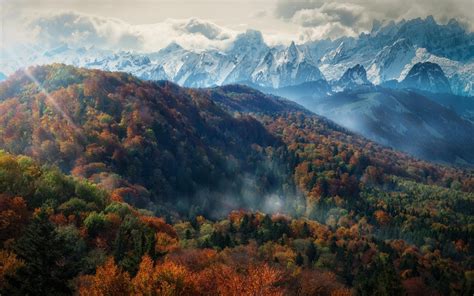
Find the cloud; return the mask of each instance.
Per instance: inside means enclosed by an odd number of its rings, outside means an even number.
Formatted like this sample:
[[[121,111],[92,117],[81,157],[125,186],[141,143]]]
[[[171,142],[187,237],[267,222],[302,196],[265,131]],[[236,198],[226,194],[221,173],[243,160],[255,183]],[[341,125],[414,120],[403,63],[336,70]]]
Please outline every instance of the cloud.
[[[420,17],[424,18],[429,15],[433,15],[437,21],[444,23],[448,22],[451,18],[455,18],[463,24],[470,30],[474,30],[474,14],[472,8],[472,0],[417,0],[419,1],[405,0],[396,1],[388,0],[357,0],[345,2],[334,0],[325,1],[315,0],[279,0],[276,5],[275,14],[278,18],[289,21],[302,27],[303,34],[310,35],[314,37],[318,36],[321,38],[335,38],[343,36],[356,36],[363,32],[370,31],[375,20],[388,21],[394,20],[409,19]]]
[[[266,10],[257,10],[252,13],[251,13],[249,17],[253,19],[257,19],[267,17],[268,15],[268,11]]]
[[[98,45],[107,48],[126,48],[132,50],[141,50],[145,40],[138,30],[132,26],[120,20],[109,18],[104,18],[79,14],[70,12],[65,13],[39,16],[33,19],[27,24],[27,28],[34,34],[36,39],[52,47],[58,44],[66,43],[72,46],[85,46]]]
[[[141,51],[145,52],[156,51],[166,46],[172,42],[176,42],[186,48],[193,49],[197,51],[210,48],[221,49],[227,47],[233,38],[238,32],[217,25],[211,22],[195,18],[185,19],[167,19],[159,23],[139,25],[133,25],[118,19],[113,18],[88,15],[75,12],[56,12],[24,17],[21,27],[17,21],[13,27],[16,32],[26,32],[27,37],[20,40],[14,40],[14,34],[5,35],[2,40],[5,44],[14,41],[23,42],[27,40],[34,44],[40,44],[45,48],[52,48],[65,43],[73,47],[87,47],[94,46],[101,49],[112,50]]]
[[[301,10],[310,9],[316,9],[322,6],[325,1],[319,0],[278,0],[276,8],[276,16],[287,19],[291,19],[295,13]]]
[[[186,22],[177,23],[175,26],[176,29],[180,30],[184,33],[193,34],[200,34],[211,40],[223,40],[231,38],[229,34],[225,33],[223,29],[215,24],[195,18],[191,18]]]
[[[302,28],[299,33],[299,41],[304,42],[310,40],[320,40],[329,38],[337,36],[345,36],[354,37],[358,35],[353,30],[338,23],[326,23],[326,24],[315,27]]]
[[[474,29],[474,14],[472,10],[472,0],[401,0],[397,1],[387,0],[357,0],[349,1],[327,0],[275,0],[275,7],[264,10],[259,6],[252,10],[248,16],[251,23],[239,23],[228,28],[209,21],[197,18],[173,19],[164,19],[159,22],[148,24],[132,24],[116,18],[92,15],[69,11],[47,10],[40,12],[32,6],[28,13],[18,8],[28,5],[13,5],[11,9],[6,9],[3,18],[3,26],[0,32],[0,48],[9,47],[16,42],[21,43],[29,42],[39,48],[49,49],[66,43],[72,47],[93,46],[104,49],[149,52],[157,51],[175,41],[185,48],[199,51],[210,48],[217,49],[227,48],[237,35],[249,28],[256,28],[264,26],[263,33],[265,42],[270,45],[288,44],[292,39],[301,43],[311,40],[329,38],[333,39],[343,36],[357,37],[360,33],[370,31],[375,20],[380,20],[384,23],[393,20],[409,19],[433,15],[437,21],[447,23],[450,18],[455,18],[470,29]]]

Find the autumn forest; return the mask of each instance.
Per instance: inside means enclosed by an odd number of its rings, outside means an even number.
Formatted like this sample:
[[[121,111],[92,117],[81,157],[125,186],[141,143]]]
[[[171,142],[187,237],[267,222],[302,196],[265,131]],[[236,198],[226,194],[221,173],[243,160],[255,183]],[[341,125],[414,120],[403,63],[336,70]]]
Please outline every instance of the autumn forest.
[[[195,89],[181,87],[168,81],[143,81],[129,74],[86,69],[52,63],[19,71],[0,84],[0,295],[188,295],[470,295],[474,294],[474,172],[470,169],[426,162],[370,141],[290,101],[239,85]]]

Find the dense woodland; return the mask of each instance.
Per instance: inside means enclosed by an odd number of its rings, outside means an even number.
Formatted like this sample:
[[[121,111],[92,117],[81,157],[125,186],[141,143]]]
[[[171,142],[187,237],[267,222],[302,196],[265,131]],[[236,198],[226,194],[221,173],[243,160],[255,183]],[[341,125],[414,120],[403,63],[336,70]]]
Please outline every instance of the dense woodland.
[[[61,65],[33,67],[14,75],[0,85],[0,192],[0,291],[7,295],[404,295],[472,295],[474,288],[474,179],[472,171],[431,164],[370,142],[290,102],[237,85],[201,90],[181,88],[168,82],[143,82],[129,75],[82,69]]]

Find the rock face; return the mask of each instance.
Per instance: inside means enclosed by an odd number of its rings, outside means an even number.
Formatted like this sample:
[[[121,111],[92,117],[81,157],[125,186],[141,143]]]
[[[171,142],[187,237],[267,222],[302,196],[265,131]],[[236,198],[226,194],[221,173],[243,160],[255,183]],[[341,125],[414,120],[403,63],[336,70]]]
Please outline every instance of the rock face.
[[[448,80],[440,66],[434,63],[428,62],[423,63],[418,63],[413,66],[405,78],[400,85],[406,88],[412,88],[438,93],[451,93],[451,89],[450,84]]]
[[[335,85],[335,90],[339,90],[354,89],[364,86],[370,86],[372,85],[367,78],[367,74],[365,69],[362,65],[358,64],[353,67],[348,69],[338,81]]]
[[[263,86],[276,88],[300,84],[306,82],[319,80],[323,78],[323,77],[317,66],[292,42],[290,46],[285,51],[269,51],[266,55],[263,60],[252,74],[252,81],[257,84]]]

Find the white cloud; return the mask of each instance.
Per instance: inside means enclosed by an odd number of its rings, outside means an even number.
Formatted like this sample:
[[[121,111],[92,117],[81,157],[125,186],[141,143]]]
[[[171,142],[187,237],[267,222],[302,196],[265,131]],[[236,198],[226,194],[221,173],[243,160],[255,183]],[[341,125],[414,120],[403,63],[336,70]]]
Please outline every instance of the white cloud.
[[[133,25],[118,19],[81,14],[74,12],[57,12],[55,13],[45,13],[23,18],[22,25],[17,21],[13,26],[15,33],[24,32],[26,37],[20,39],[16,37],[14,33],[2,36],[2,43],[11,44],[28,40],[32,43],[39,44],[45,48],[51,48],[64,43],[74,47],[85,47],[94,46],[102,49],[140,51],[157,51],[174,41],[186,48],[193,49],[197,51],[209,48],[221,49],[227,46],[238,32],[217,25],[211,22],[195,18],[185,19],[167,19],[156,24]]]
[[[315,27],[306,27],[301,29],[299,33],[299,40],[302,42],[313,40],[318,40],[332,38],[339,36],[343,36],[356,37],[357,33],[353,30],[338,23],[328,23]]]
[[[301,29],[306,37],[310,36],[324,38],[335,38],[348,35],[356,36],[363,32],[370,31],[375,20],[381,20],[386,21],[417,18],[433,15],[438,22],[447,23],[451,18],[455,18],[466,26],[469,30],[474,30],[474,13],[472,0],[401,0],[397,1],[387,0],[356,0],[343,2],[335,0],[324,1],[316,0],[279,0],[275,10],[276,17],[289,21],[307,29]]]
[[[215,24],[195,18],[193,18],[185,22],[177,21],[175,28],[182,31],[183,33],[194,34],[200,34],[211,40],[222,40],[229,39],[230,35],[224,32],[224,30]]]
[[[94,16],[83,15],[71,12],[57,14],[43,15],[33,19],[25,26],[33,33],[35,38],[46,45],[50,46],[54,46],[62,43],[66,43],[72,46],[89,46],[94,45],[106,48],[125,48],[133,50],[141,50],[144,42],[143,37],[137,28],[117,19],[96,17]]]
[[[74,46],[92,46],[114,50],[129,50],[149,52],[159,50],[174,41],[186,48],[198,51],[209,48],[222,49],[227,47],[237,34],[248,29],[261,29],[266,43],[270,45],[289,44],[292,39],[301,43],[310,40],[329,38],[333,39],[343,36],[357,36],[362,32],[370,31],[374,20],[389,21],[434,15],[437,21],[446,22],[453,17],[473,29],[473,19],[472,0],[401,0],[397,1],[387,0],[358,0],[348,1],[326,0],[268,0],[268,5],[259,6],[246,10],[246,18],[230,21],[217,21],[221,25],[198,18],[162,19],[161,21],[149,24],[132,24],[116,18],[101,16],[95,16],[78,12],[51,10],[41,11],[34,7],[30,7],[27,17],[20,8],[29,5],[15,5],[13,1],[8,9],[4,10],[2,26],[0,47],[10,46],[16,42],[29,42],[49,48],[65,43]],[[225,8],[234,3],[230,0]],[[223,20],[229,18],[222,15]],[[214,15],[220,15],[217,10]],[[33,0],[22,0],[28,2]]]

